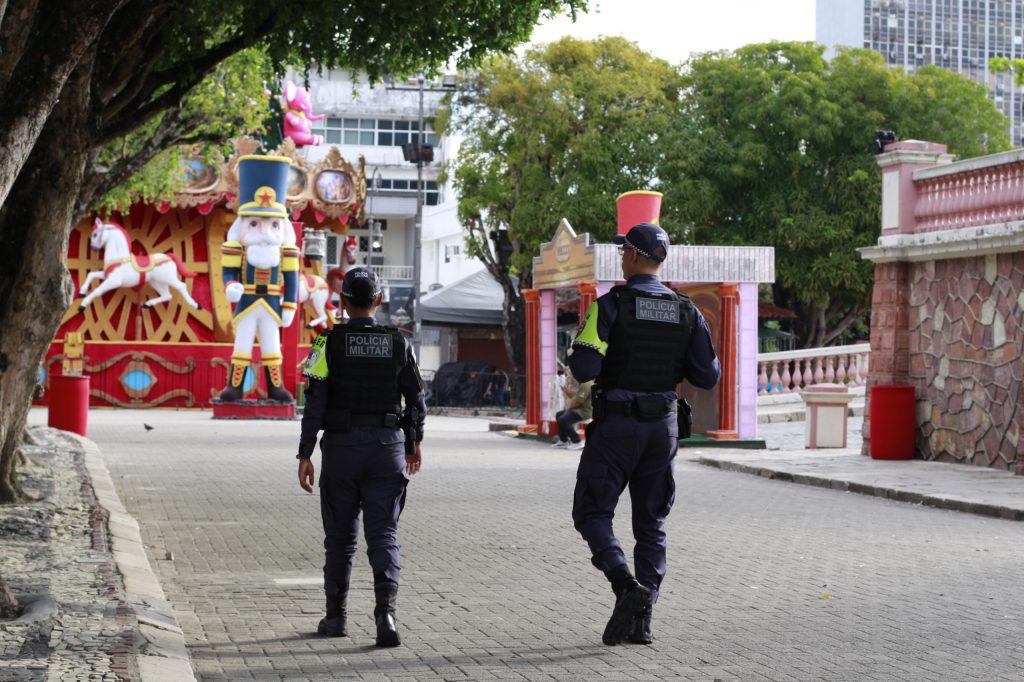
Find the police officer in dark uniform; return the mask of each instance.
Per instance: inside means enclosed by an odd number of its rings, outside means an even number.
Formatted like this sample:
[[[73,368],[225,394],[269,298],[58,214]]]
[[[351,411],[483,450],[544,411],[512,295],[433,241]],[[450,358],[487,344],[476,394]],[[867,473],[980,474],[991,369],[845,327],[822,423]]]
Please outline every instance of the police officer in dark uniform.
[[[603,635],[604,644],[632,643],[651,644],[651,610],[666,570],[666,518],[675,499],[674,462],[681,428],[688,432],[689,406],[676,397],[675,386],[684,379],[701,388],[711,390],[718,382],[720,369],[706,321],[687,296],[676,294],[659,281],[658,272],[668,253],[669,237],[658,225],[642,222],[614,240],[620,247],[625,286],[617,286],[590,305],[568,361],[572,372],[581,382],[597,378],[593,394],[593,416],[578,470],[573,509],[574,524],[590,547],[593,564],[608,576],[617,601]],[[635,577],[630,571],[621,545],[613,533],[612,520],[618,499],[627,486],[632,502]]]
[[[309,379],[299,447],[299,483],[304,490],[312,492],[314,469],[310,459],[321,429],[322,470],[319,481],[325,541],[324,581],[327,613],[318,626],[318,633],[333,637],[346,636],[346,604],[361,511],[367,550],[374,577],[376,646],[391,647],[401,644],[394,615],[400,572],[397,532],[398,520],[405,503],[407,476],[419,472],[425,413],[424,391],[412,350],[397,328],[376,325],[373,316],[381,301],[381,289],[375,274],[366,268],[352,268],[344,276],[341,301],[350,321],[317,338],[306,362],[305,376]]]

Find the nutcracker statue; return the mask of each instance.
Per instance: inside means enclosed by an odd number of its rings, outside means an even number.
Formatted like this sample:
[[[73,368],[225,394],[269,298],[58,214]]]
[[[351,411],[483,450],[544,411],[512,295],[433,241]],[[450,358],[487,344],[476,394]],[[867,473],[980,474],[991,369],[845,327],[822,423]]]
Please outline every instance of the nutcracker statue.
[[[285,389],[282,379],[282,362],[280,328],[291,326],[296,314],[299,289],[299,250],[296,246],[296,235],[284,202],[289,175],[290,159],[283,157],[250,155],[239,158],[239,203],[238,216],[232,225],[222,246],[223,276],[227,301],[234,303],[235,338],[228,384],[218,398],[223,402],[236,402],[242,400],[244,375],[251,362],[254,342],[258,338],[267,384],[268,400],[286,403],[294,402],[294,397]]]

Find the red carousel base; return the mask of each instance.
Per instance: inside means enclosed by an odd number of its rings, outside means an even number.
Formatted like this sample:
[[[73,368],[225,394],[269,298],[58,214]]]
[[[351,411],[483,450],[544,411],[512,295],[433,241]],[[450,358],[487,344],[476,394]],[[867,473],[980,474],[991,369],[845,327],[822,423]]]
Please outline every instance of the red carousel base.
[[[282,403],[274,401],[250,400],[245,400],[234,402],[220,402],[215,400],[211,402],[213,409],[213,419],[266,420],[295,420],[295,403]]]

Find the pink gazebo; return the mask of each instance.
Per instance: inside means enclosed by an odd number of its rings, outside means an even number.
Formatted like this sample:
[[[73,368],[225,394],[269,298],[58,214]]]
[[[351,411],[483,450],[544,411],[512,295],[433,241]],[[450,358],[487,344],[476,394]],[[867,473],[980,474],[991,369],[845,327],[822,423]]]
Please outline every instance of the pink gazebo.
[[[699,391],[685,384],[681,391],[694,407],[694,432],[715,439],[751,439],[757,436],[757,346],[758,284],[774,282],[774,248],[766,247],[698,246],[672,246],[661,270],[662,279],[670,288],[689,294],[710,324],[722,367],[722,381],[714,391]],[[547,417],[552,396],[551,379],[556,373],[568,329],[559,330],[559,312],[565,328],[566,311],[573,310],[577,325],[592,301],[622,281],[617,245],[591,243],[589,234],[577,235],[567,220],[562,219],[550,241],[542,245],[533,265],[533,288],[523,292],[526,303],[527,381],[526,431],[549,435],[557,432],[553,422]],[[657,222],[657,209],[645,218],[635,201],[656,197],[660,204],[660,193],[639,192],[622,195],[633,199],[620,203],[619,234],[624,234],[636,222]],[[623,203],[631,204],[628,216],[622,211]]]

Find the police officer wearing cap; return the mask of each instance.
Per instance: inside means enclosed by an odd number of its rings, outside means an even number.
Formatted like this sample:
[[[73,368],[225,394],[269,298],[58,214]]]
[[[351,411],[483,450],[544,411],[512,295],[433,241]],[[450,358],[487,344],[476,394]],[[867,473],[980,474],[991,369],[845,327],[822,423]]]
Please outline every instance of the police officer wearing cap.
[[[411,348],[397,328],[377,325],[373,318],[382,296],[378,279],[372,271],[362,267],[349,270],[343,279],[341,303],[350,320],[317,338],[306,362],[305,376],[309,379],[298,454],[300,487],[312,493],[314,468],[310,458],[321,430],[322,469],[319,481],[322,519],[325,533],[324,585],[326,597],[326,614],[318,626],[318,633],[333,637],[347,636],[346,605],[361,511],[369,559],[374,575],[376,643],[380,648],[400,645],[395,613],[400,571],[397,537],[398,520],[405,503],[407,478],[420,470],[425,407],[423,386]]]
[[[674,463],[681,428],[688,431],[689,406],[677,398],[675,386],[684,379],[702,389],[712,389],[718,382],[720,370],[707,323],[688,297],[677,294],[659,282],[658,272],[669,251],[668,234],[656,224],[641,222],[613,240],[620,246],[624,284],[613,288],[589,306],[567,363],[580,382],[597,378],[593,396],[593,418],[579,465],[572,513],[575,525],[591,549],[593,565],[606,574],[617,600],[603,635],[604,644],[652,643],[651,614],[666,568],[666,520],[675,498]],[[628,487],[632,506],[635,578],[611,525],[620,494]]]

